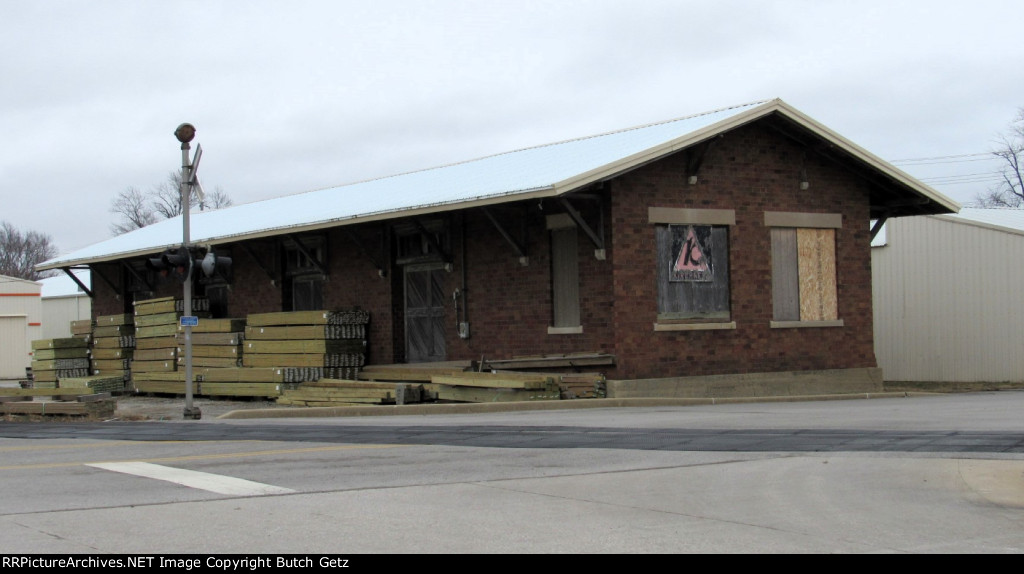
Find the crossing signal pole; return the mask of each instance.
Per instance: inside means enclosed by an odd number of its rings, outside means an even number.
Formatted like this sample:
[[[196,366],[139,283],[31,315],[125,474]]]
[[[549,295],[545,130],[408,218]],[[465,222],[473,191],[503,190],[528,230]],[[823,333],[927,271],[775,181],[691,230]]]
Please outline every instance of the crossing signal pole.
[[[183,316],[180,323],[184,330],[185,352],[185,379],[186,401],[183,415],[185,419],[197,420],[201,419],[201,410],[193,405],[192,332],[192,326],[196,323],[196,319],[192,314],[192,270],[194,265],[189,247],[190,239],[189,212],[191,191],[195,174],[202,151],[198,147],[194,162],[189,158],[190,144],[195,135],[196,130],[191,124],[183,123],[173,133],[181,144],[182,161],[181,194],[183,221],[183,242],[179,254],[183,254],[187,260],[186,264],[183,290],[184,294],[184,305]]]

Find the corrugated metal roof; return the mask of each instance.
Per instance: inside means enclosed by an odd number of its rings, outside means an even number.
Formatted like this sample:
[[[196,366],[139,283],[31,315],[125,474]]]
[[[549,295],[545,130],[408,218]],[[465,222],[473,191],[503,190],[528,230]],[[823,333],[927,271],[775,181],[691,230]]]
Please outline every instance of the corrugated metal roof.
[[[964,207],[956,214],[943,215],[935,217],[946,218],[965,223],[980,224],[1002,228],[1006,230],[1024,233],[1024,209],[1008,208],[968,208]]]
[[[956,203],[876,158],[777,99],[748,104],[620,131],[520,150],[451,165],[235,206],[220,210],[190,214],[190,237],[193,244],[212,245],[243,239],[441,210],[559,195],[622,172],[773,112],[782,113],[937,203],[957,209]],[[155,252],[181,243],[182,221],[178,216],[47,261],[37,268],[41,270],[109,260]]]

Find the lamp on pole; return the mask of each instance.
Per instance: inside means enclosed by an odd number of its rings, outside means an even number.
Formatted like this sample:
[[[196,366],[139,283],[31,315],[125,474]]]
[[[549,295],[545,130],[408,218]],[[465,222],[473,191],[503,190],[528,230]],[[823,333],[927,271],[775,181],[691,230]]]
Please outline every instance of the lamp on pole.
[[[193,405],[192,343],[191,331],[194,320],[192,313],[192,274],[193,262],[191,254],[188,258],[189,265],[183,285],[184,301],[183,317],[181,323],[184,329],[185,353],[185,379],[186,401],[183,415],[185,419],[197,420],[201,418],[201,410]],[[183,223],[183,250],[188,254],[190,239],[189,216],[190,199],[193,176],[193,164],[189,157],[190,143],[193,139],[196,131],[195,127],[188,123],[181,123],[173,133],[181,144],[182,159],[181,192]]]

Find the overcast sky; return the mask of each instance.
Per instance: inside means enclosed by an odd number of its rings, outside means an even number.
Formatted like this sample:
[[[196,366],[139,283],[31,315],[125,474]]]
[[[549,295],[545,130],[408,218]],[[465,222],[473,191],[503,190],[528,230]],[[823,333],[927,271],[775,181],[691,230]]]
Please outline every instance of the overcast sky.
[[[963,204],[988,187],[998,164],[976,155],[990,151],[1024,102],[1023,15],[1019,1],[910,1],[472,0],[361,1],[313,0],[222,2],[0,0],[0,120],[0,220],[50,235],[62,253],[110,238],[111,200],[125,188],[151,189],[180,167],[181,153],[172,131],[182,122],[194,123],[204,152],[199,174],[207,191],[220,186],[237,204],[311,190],[778,97],[887,161],[964,155],[960,158],[895,164]]]

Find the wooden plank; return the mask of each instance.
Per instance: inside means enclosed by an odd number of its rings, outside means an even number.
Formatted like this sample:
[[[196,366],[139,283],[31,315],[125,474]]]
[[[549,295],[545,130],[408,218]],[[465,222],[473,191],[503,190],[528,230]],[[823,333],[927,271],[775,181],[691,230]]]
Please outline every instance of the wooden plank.
[[[133,348],[136,344],[136,340],[135,336],[124,336],[120,337],[114,337],[96,338],[93,343],[93,348],[103,348],[107,349],[114,348]]]
[[[243,356],[243,367],[324,367],[327,358],[326,355],[318,354],[255,354],[245,353]]]
[[[172,312],[176,311],[176,297],[165,297],[162,298],[136,302],[134,306],[134,315],[137,317],[141,315],[151,315]]]
[[[18,387],[0,387],[0,396],[19,397],[41,397],[64,396],[75,396],[85,394],[92,394],[92,390],[84,389],[66,388],[37,388],[25,389]]]
[[[92,360],[92,370],[108,371],[125,370],[130,369],[129,361],[128,359],[111,359],[107,360]]]
[[[296,311],[294,312],[281,312],[250,314],[247,318],[247,326],[253,326],[307,325],[326,325],[329,319],[330,311]]]
[[[327,325],[300,325],[278,326],[257,326],[247,325],[245,332],[246,340],[306,340],[339,338],[333,336],[334,329]]]
[[[797,230],[793,228],[772,228],[770,232],[771,236],[772,262],[772,284],[773,318],[778,321],[795,321],[800,319],[800,290],[797,239]]]
[[[132,362],[131,369],[132,373],[157,372],[173,371],[177,370],[176,361],[140,361],[136,360]]]
[[[33,350],[56,349],[73,349],[86,348],[88,344],[84,339],[71,337],[73,338],[67,338],[45,339],[31,341],[31,347]]]
[[[134,322],[134,318],[132,314],[118,314],[114,315],[97,316],[95,321],[96,326],[117,325],[122,325],[131,324]]]
[[[241,362],[240,358],[226,358],[214,357],[194,356],[192,362],[193,367],[220,368],[236,368],[241,366]],[[185,368],[186,363],[186,359],[182,354],[176,360],[180,370]]]
[[[93,348],[91,354],[93,359],[129,359],[133,357],[133,349],[129,348]]]
[[[246,340],[245,345],[245,353],[264,354],[353,354],[365,352],[366,346],[365,341],[340,339],[340,340]]]
[[[281,395],[281,385],[276,383],[249,383],[211,382],[205,381],[200,385],[199,394],[210,396],[240,396],[277,397]]]
[[[239,358],[242,354],[242,350],[240,346],[216,345],[199,345],[194,343],[192,347],[192,353],[193,357]],[[179,345],[178,350],[178,358],[185,356],[185,349],[183,345]]]
[[[62,359],[68,359],[89,358],[89,349],[85,347],[79,348],[63,348],[41,349],[33,351],[33,360],[40,361],[44,361]]]
[[[133,358],[138,361],[162,361],[175,360],[177,359],[178,351],[176,347],[169,347],[171,348],[147,349],[136,349],[133,354]]]
[[[304,397],[317,398],[338,398],[348,400],[356,398],[394,399],[394,390],[350,388],[306,387],[306,383],[302,383],[299,388],[293,391],[288,391],[288,395],[300,395]]]
[[[105,326],[95,327],[92,334],[95,338],[106,337],[118,337],[124,335],[134,335],[135,331],[135,325],[111,325]]]
[[[240,332],[213,332],[209,333],[197,332],[193,329],[192,338],[193,345],[230,345],[234,346],[241,345],[244,340],[244,335]],[[184,333],[179,331],[175,336],[179,347],[184,347]]]
[[[183,371],[155,371],[151,372],[132,372],[132,380],[136,382],[142,381],[147,382],[179,382],[184,383],[186,380],[186,373]],[[200,382],[204,380],[204,375],[200,372],[193,372],[193,382]]]
[[[577,367],[585,367],[609,365],[615,365],[615,355],[595,355],[593,356],[578,356],[529,359],[491,360],[485,361],[486,365],[492,368],[517,369],[544,368]]]
[[[430,382],[432,376],[452,375],[464,372],[464,369],[456,367],[450,368],[419,368],[411,366],[389,366],[372,365],[362,367],[357,378],[361,380],[378,381],[417,382]]]
[[[401,383],[387,382],[372,382],[337,379],[323,378],[318,381],[314,381],[301,383],[301,387],[351,388],[370,389],[393,390]]]
[[[77,369],[83,368],[88,369],[90,365],[90,358],[71,358],[69,359],[37,360],[31,360],[31,366],[33,371],[52,370]]]
[[[474,377],[461,374],[454,376],[435,376],[430,379],[432,383],[444,385],[465,387],[486,388],[521,389],[540,390],[545,389],[550,385],[554,384],[553,379],[547,378],[532,380],[526,380],[515,378],[508,378],[497,375],[491,375],[484,373],[476,373]]]
[[[166,325],[176,325],[179,320],[180,314],[176,312],[170,312],[168,313],[162,313],[151,315],[147,315],[136,317],[135,324],[136,328],[150,327]]]
[[[281,369],[269,368],[217,368],[215,369],[206,369],[203,373],[203,378],[205,382],[255,382],[278,383],[284,382],[284,374]]]
[[[560,392],[552,392],[531,390],[458,387],[443,385],[425,384],[424,389],[436,393],[438,400],[447,400],[463,402],[485,403],[494,402],[513,402],[543,400],[560,400]]]
[[[134,347],[136,351],[143,350],[168,349],[177,349],[177,343],[174,337],[170,336],[164,336],[162,337],[152,337],[136,339]]]
[[[244,332],[246,325],[246,319],[232,318],[201,318],[198,325],[192,328],[192,333],[235,333]],[[178,327],[178,333],[184,333],[184,327]]]

